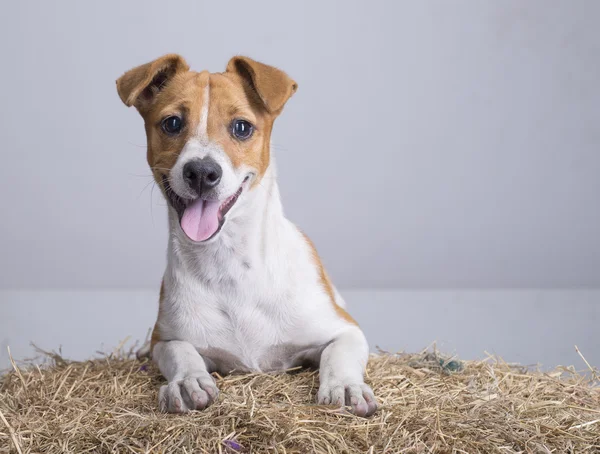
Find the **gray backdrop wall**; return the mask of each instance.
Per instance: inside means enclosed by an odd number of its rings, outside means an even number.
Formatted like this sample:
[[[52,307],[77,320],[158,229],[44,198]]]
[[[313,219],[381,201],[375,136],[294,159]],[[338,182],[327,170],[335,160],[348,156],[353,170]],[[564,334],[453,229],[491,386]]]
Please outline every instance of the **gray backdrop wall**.
[[[1,103],[0,111],[2,220],[0,227],[0,288],[135,288],[156,286],[162,272],[166,239],[165,207],[146,169],[143,124],[134,109],[126,109],[117,98],[114,81],[123,71],[168,52],[182,53],[195,69],[223,70],[230,56],[241,53],[283,68],[299,82],[299,89],[276,124],[274,141],[285,208],[290,217],[313,237],[338,287],[600,287],[600,176],[600,92],[597,85],[600,78],[600,1],[354,1],[288,2],[284,1],[224,2],[181,1],[73,2],[25,1],[3,3],[0,17]]]
[[[233,54],[244,54],[285,69],[300,85],[275,127],[274,147],[287,214],[310,235],[373,348],[415,351],[436,340],[443,350],[465,358],[482,357],[485,350],[522,363],[585,365],[573,349],[577,344],[592,364],[599,365],[600,289],[600,219],[600,89],[600,2],[593,0],[456,0],[252,1],[24,1],[3,2],[0,14],[0,155],[0,214],[0,369],[9,366],[8,346],[17,360],[32,354],[31,341],[49,350],[61,347],[69,358],[88,358],[97,349],[111,348],[128,335],[140,340],[154,321],[167,240],[165,206],[147,170],[142,121],[133,109],[126,109],[117,98],[114,80],[126,70],[169,52],[180,52],[196,70],[222,71]]]

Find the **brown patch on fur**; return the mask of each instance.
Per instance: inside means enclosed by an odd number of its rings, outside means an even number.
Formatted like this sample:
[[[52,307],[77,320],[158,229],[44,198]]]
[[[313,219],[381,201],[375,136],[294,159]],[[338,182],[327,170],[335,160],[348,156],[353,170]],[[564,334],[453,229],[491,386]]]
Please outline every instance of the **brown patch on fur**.
[[[319,256],[313,242],[310,239],[305,233],[301,232],[310,247],[316,266],[317,264],[318,271],[322,285],[328,295],[333,306],[336,312],[341,318],[350,323],[358,326],[358,324],[350,314],[343,308],[338,305],[335,300],[335,296],[332,284],[326,272]]]
[[[294,94],[297,89],[297,83],[287,76],[287,74],[280,70],[271,66],[266,65],[246,57],[238,56],[232,58],[228,63],[227,68],[227,72],[236,73],[246,81],[253,92],[252,95],[257,95],[266,111],[274,115],[278,115],[289,98]]]
[[[161,338],[158,326],[158,320],[160,317],[161,307],[163,303],[164,297],[164,281],[162,281],[160,290],[159,299],[159,313],[156,321],[151,335],[150,348],[150,356],[152,353],[153,349],[157,342],[161,341]]]
[[[194,136],[200,121],[201,109],[204,99],[204,87],[208,82],[208,72],[198,73],[188,71],[175,75],[171,80],[156,97],[151,108],[144,116],[147,139],[147,160],[157,182],[162,185],[162,175],[166,175],[175,164],[181,151],[190,138]],[[178,135],[171,136],[164,133],[161,126],[163,119],[174,114],[183,118],[183,129]]]
[[[192,72],[182,57],[171,54],[130,70],[117,80],[117,89],[122,101],[127,105],[136,107],[145,121],[147,140],[147,159],[157,183],[162,187],[162,176],[168,174],[186,143],[196,136],[203,106],[207,102],[204,98],[205,88],[209,84],[209,100],[207,133],[209,141],[219,144],[230,159],[234,167],[245,165],[256,172],[255,185],[259,183],[270,163],[270,138],[274,120],[281,112],[285,103],[296,90],[297,84],[282,71],[244,57],[231,58],[224,73]],[[232,136],[231,126],[234,119],[245,119],[254,125],[254,133],[248,140],[240,141]],[[183,118],[183,130],[175,136],[169,136],[162,131],[161,120],[171,115],[177,115]]]
[[[161,89],[163,85],[177,73],[188,71],[189,67],[186,62],[181,56],[174,54],[168,54],[153,61],[137,67],[127,72],[116,81],[118,93],[123,103],[129,107],[134,105],[138,110],[143,111],[151,104],[153,98]]]

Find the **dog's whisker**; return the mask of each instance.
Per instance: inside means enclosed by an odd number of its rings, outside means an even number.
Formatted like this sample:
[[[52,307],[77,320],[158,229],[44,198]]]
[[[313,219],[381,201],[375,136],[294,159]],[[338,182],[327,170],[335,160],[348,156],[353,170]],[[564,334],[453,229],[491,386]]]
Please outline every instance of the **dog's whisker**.
[[[161,167],[153,166],[155,167],[150,167],[151,170],[160,171],[170,172],[171,169],[169,168]]]
[[[150,203],[151,213],[152,225],[155,226],[155,223],[153,213],[153,193],[155,186],[156,188],[156,183],[157,182],[153,181],[154,185],[153,183],[151,190]]]
[[[138,201],[144,192],[151,184],[155,184],[155,182],[156,181],[152,180],[145,185],[138,195],[137,199]]]
[[[129,176],[143,178],[152,178],[155,176],[152,174],[128,174]]]

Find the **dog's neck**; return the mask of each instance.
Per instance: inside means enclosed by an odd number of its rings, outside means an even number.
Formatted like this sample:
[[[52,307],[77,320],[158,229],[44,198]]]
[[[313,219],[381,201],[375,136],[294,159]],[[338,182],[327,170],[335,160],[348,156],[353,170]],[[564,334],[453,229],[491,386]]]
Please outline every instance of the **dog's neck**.
[[[205,280],[224,279],[228,277],[235,280],[241,271],[264,266],[270,255],[277,251],[276,244],[281,233],[284,217],[274,164],[273,160],[260,181],[249,190],[244,191],[229,214],[226,222],[216,238],[206,243],[193,243],[181,229],[175,209],[169,207],[169,266],[173,269],[185,269]]]

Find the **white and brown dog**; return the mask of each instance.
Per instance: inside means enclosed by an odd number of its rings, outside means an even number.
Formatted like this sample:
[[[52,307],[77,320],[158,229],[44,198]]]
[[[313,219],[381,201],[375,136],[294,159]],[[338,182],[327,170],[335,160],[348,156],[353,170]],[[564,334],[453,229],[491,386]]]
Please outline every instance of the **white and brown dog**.
[[[147,159],[155,179],[167,199],[170,231],[168,249],[168,261],[161,288],[159,312],[150,343],[139,352],[150,354],[169,383],[159,390],[159,405],[162,410],[178,412],[204,408],[215,401],[219,392],[210,373],[284,370],[299,365],[320,366],[320,386],[317,397],[319,403],[351,407],[355,414],[365,416],[373,414],[377,407],[372,391],[362,380],[368,357],[368,344],[360,328],[344,309],[345,303],[330,281],[311,242],[283,213],[270,146],[270,137],[274,121],[298,86],[282,71],[244,57],[231,58],[224,73],[193,72],[179,55],[167,55],[129,71],[117,80],[118,95],[127,106],[135,106],[144,119],[147,138]]]

